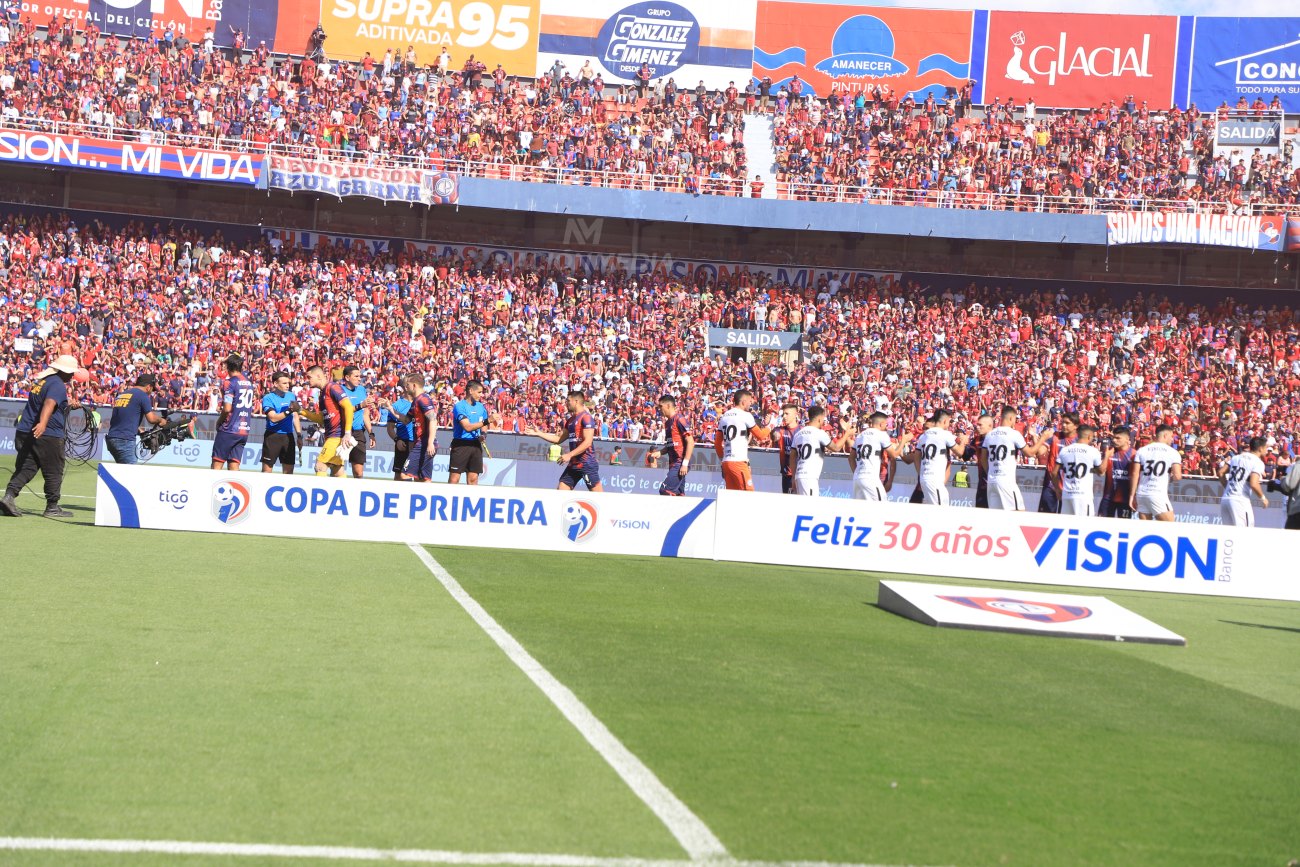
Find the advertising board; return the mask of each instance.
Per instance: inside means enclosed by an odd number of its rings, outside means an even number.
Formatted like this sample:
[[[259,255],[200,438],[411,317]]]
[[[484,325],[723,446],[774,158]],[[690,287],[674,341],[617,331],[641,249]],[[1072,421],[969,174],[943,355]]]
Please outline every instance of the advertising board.
[[[1260,97],[1268,104],[1278,94],[1286,113],[1300,112],[1300,18],[1243,18],[1198,16],[1195,20],[1188,92],[1178,94],[1180,104],[1185,107],[1194,101],[1202,111],[1212,110],[1225,103],[1234,107],[1243,96],[1250,104]]]
[[[1064,14],[1041,12],[993,11],[989,13],[983,101],[990,103],[996,98],[1022,103],[1031,98],[1042,107],[1091,108],[1132,95],[1139,106],[1146,100],[1154,110],[1170,107],[1176,68],[1178,18],[1170,16],[1124,15],[1120,27],[1115,16],[1099,14]]]
[[[54,134],[0,128],[0,161],[186,180],[229,183],[250,186],[263,186],[265,157],[261,155],[181,147],[140,141],[124,142],[77,135]]]
[[[1117,245],[1140,244],[1179,244],[1226,247],[1255,250],[1281,250],[1284,237],[1287,218],[1277,215],[1220,215],[1185,213],[1132,212],[1106,214],[1107,243]]]
[[[876,84],[887,85],[901,96],[909,94],[921,102],[930,94],[941,100],[948,87],[960,88],[970,76],[973,12],[961,11],[780,2],[776,0],[763,0],[758,4],[753,67],[753,78],[771,77],[775,88],[787,84],[796,74],[804,83],[804,92],[824,97],[832,93],[870,92]]]
[[[330,56],[357,61],[369,52],[378,62],[390,47],[404,53],[408,46],[413,48],[420,65],[436,64],[445,49],[455,70],[460,70],[471,57],[485,65],[489,74],[499,64],[512,75],[531,75],[536,57],[539,0],[330,0],[320,0],[319,17],[328,37],[326,49]]]
[[[742,89],[750,78],[757,0],[733,0],[724,4],[702,0],[594,0],[580,5],[563,0],[543,0],[536,68],[539,77],[558,62],[576,76],[588,60],[608,84],[634,83],[643,62],[649,68],[652,81],[672,77],[680,88],[693,89],[700,80],[710,89],[723,89],[733,82]]]
[[[721,491],[718,495],[716,559],[923,575],[943,575],[973,579],[1300,601],[1300,586],[1284,567],[1295,543],[1284,530],[1120,521],[1081,521],[1070,516],[945,508],[918,504],[905,510],[891,504]]]
[[[52,16],[61,15],[81,23],[93,23],[104,32],[121,36],[146,37],[152,34],[162,38],[169,30],[196,43],[202,43],[205,31],[211,28],[215,45],[225,47],[232,45],[236,29],[244,33],[247,47],[251,50],[263,40],[273,51],[302,53],[319,14],[319,0],[55,0],[47,3],[22,3],[24,14],[30,13],[43,24]]]
[[[698,558],[712,558],[714,500],[530,489],[479,488],[261,473],[224,473],[191,469],[100,464],[97,476],[96,525],[312,538]]]

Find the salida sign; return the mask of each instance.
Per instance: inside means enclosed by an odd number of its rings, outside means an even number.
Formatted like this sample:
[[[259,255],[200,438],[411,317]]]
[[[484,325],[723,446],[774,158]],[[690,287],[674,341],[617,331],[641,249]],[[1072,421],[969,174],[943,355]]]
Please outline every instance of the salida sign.
[[[1087,108],[1132,94],[1139,105],[1145,100],[1154,108],[1168,108],[1172,98],[1177,45],[1177,18],[1161,16],[1123,16],[1124,26],[1116,27],[1114,17],[1101,15],[1007,12],[990,12],[984,97],[989,102],[998,97],[1022,103],[1031,98],[1040,106]]]

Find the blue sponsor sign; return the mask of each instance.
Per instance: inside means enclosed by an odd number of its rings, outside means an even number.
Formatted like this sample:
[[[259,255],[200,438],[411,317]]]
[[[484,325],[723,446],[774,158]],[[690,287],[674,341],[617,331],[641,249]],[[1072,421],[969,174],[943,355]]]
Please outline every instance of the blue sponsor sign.
[[[1194,24],[1190,78],[1186,93],[1176,93],[1177,101],[1184,107],[1194,101],[1201,110],[1212,110],[1224,102],[1233,107],[1242,96],[1251,104],[1259,97],[1267,104],[1278,94],[1287,113],[1300,112],[1300,18],[1218,18],[1196,17]]]

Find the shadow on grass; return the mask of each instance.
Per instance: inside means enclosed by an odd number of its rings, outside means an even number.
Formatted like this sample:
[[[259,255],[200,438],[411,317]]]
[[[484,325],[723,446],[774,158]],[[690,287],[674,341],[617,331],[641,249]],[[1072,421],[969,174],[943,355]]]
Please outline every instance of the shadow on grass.
[[[1274,630],[1300,634],[1300,628],[1265,624],[1243,622],[1228,620],[1219,620],[1222,623],[1252,628]]]

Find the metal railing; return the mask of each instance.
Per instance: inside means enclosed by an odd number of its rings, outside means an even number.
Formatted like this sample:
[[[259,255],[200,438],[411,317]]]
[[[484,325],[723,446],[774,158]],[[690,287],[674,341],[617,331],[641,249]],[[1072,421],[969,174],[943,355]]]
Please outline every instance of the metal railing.
[[[20,117],[0,118],[0,128],[39,134],[89,137],[113,141],[352,163],[368,166],[453,172],[468,177],[626,190],[737,197],[752,195],[752,187],[745,179],[697,177],[691,174],[658,174],[549,166],[505,161],[475,161],[382,152],[363,152],[335,146],[178,133],[165,130]],[[967,190],[913,190],[787,180],[770,182],[777,200],[856,204],[900,205],[948,209],[1085,214],[1152,211],[1212,214],[1276,214],[1279,205],[1255,202],[1234,205],[1224,201],[1165,200],[1136,197],[1055,196]]]

